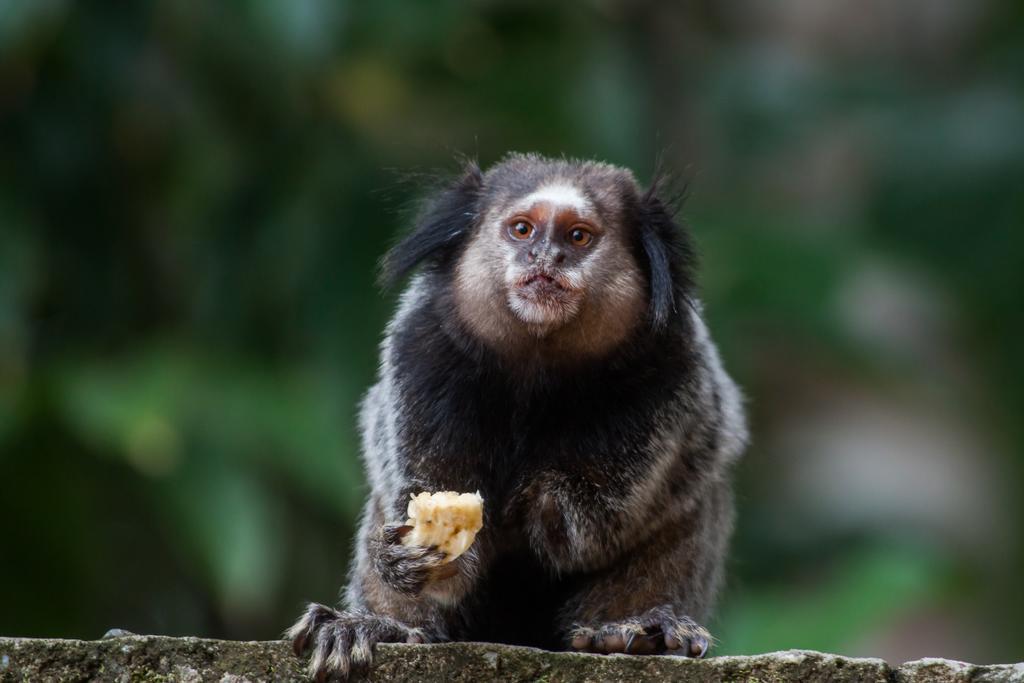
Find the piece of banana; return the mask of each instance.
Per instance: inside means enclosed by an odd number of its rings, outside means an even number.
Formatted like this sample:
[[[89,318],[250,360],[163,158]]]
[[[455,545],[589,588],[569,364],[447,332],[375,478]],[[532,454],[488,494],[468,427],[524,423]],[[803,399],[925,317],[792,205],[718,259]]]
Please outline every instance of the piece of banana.
[[[446,553],[445,562],[451,562],[467,550],[474,540],[483,523],[482,514],[483,500],[479,493],[461,493],[448,491],[434,493],[424,492],[412,496],[407,512],[409,518],[405,524],[414,527],[402,539],[402,544],[418,546],[434,546]]]

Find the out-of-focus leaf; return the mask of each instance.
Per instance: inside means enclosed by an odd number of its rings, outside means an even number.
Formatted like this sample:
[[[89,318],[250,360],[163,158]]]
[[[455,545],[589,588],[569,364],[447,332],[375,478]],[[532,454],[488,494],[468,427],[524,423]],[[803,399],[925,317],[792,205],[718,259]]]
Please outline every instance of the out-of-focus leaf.
[[[28,220],[16,210],[14,204],[0,192],[0,445],[4,443],[5,436],[14,429],[19,418],[18,408],[28,384],[29,364],[28,350],[30,332],[28,317],[29,299],[37,283],[40,250]],[[0,458],[5,450],[0,448]]]
[[[265,487],[235,463],[225,462],[214,453],[202,452],[167,481],[163,491],[164,512],[171,532],[182,544],[185,554],[190,557],[217,596],[222,612],[227,620],[242,623],[271,610],[282,574],[284,539],[284,514]]]
[[[950,575],[946,563],[925,548],[874,545],[847,553],[829,561],[830,568],[821,574],[806,566],[801,574],[805,578],[771,586],[751,584],[746,589],[733,591],[722,614],[718,636],[721,644],[720,654],[764,652],[797,648],[843,653],[850,652],[867,633],[880,630],[901,616],[937,598]]]
[[[11,47],[16,47],[21,39],[29,38],[49,23],[59,20],[65,12],[69,2],[65,0],[6,0],[0,8],[0,58]]]
[[[283,475],[293,486],[340,514],[351,515],[358,505],[360,480],[353,429],[355,417],[351,412],[352,396],[338,392],[335,384],[317,379],[314,369],[271,372],[233,362],[219,362],[181,350],[155,350],[111,363],[86,363],[68,368],[59,392],[69,424],[98,451],[126,460],[144,474],[158,477],[173,474],[178,467],[201,457],[223,460],[239,468],[265,468]]]

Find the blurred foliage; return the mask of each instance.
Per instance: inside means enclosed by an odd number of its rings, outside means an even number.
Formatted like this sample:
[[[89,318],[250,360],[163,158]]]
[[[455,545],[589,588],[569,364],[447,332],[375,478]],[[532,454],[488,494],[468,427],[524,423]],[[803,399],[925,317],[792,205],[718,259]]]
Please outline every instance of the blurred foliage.
[[[113,625],[140,632],[267,638],[281,632],[306,598],[329,602],[343,580],[354,519],[364,494],[354,419],[358,397],[374,378],[377,342],[393,302],[374,291],[374,262],[407,222],[420,175],[447,168],[456,150],[490,163],[511,149],[608,159],[648,178],[660,150],[691,184],[685,215],[700,243],[709,316],[728,363],[751,399],[755,444],[740,474],[740,514],[731,585],[716,630],[723,653],[806,646],[861,654],[886,641],[893,656],[931,654],[979,660],[1020,658],[1024,516],[1015,494],[1024,474],[1024,314],[1024,14],[1013,0],[878,3],[733,0],[689,3],[345,2],[326,1],[75,3],[59,0],[0,0],[0,516],[5,594],[0,633],[96,638]],[[881,406],[892,397],[964,421],[978,449],[954,453],[1004,488],[973,485],[990,524],[958,532],[939,495],[925,521],[850,522],[813,511],[780,482],[796,461],[785,434],[814,423],[811,407],[850,394]],[[970,638],[908,642],[900,632],[923,617]]]

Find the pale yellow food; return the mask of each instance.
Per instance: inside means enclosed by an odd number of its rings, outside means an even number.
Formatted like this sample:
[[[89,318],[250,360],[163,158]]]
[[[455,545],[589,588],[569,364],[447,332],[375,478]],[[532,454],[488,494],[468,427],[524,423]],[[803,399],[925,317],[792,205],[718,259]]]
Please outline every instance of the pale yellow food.
[[[414,528],[402,538],[403,544],[417,546],[434,546],[446,553],[445,562],[450,562],[465,552],[473,542],[477,533],[482,527],[483,498],[477,493],[449,492],[423,493],[412,496],[407,512],[409,518],[406,523]]]

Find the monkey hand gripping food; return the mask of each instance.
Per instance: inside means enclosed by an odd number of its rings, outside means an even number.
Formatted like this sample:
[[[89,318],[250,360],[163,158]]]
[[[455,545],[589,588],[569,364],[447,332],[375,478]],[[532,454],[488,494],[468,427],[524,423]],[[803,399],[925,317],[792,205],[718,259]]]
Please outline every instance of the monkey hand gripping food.
[[[363,511],[343,603],[338,609],[312,603],[288,633],[297,654],[308,655],[310,676],[342,678],[369,666],[376,643],[479,640],[602,653],[704,655],[712,639],[704,627],[719,587],[733,517],[731,471],[748,437],[739,391],[724,370],[706,326],[694,283],[694,257],[689,235],[673,218],[672,202],[659,196],[658,182],[644,190],[629,171],[608,164],[511,154],[484,173],[472,164],[427,202],[414,229],[389,252],[381,265],[384,282],[395,284],[414,271],[382,343],[379,376],[361,404],[362,454],[370,491]]]
[[[423,492],[413,497],[408,506],[407,533],[401,538],[404,545],[437,548],[445,553],[445,562],[451,562],[467,550],[482,526],[482,499],[479,494],[448,492],[433,493]]]

